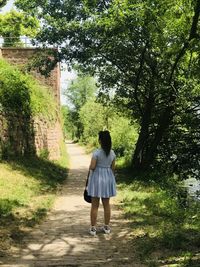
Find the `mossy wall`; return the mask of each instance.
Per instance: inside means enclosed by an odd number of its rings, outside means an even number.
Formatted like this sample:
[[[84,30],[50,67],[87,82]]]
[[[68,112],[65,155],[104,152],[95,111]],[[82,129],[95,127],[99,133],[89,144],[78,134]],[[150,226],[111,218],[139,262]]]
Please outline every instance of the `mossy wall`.
[[[11,155],[18,156],[16,155],[42,154],[47,156],[51,159],[57,159],[60,155],[60,150],[59,145],[62,138],[62,131],[59,118],[59,106],[53,94],[52,88],[46,87],[44,86],[29,75],[23,73],[3,60],[0,60],[0,157],[7,157]]]

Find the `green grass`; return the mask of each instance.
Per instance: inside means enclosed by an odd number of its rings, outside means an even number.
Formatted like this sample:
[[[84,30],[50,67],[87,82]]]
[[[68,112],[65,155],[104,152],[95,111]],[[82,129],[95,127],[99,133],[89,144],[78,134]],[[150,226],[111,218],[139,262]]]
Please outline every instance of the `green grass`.
[[[189,202],[189,207],[183,207],[179,201],[176,193],[176,181],[173,185],[172,179],[164,188],[164,182],[160,183],[152,181],[143,181],[138,179],[128,170],[119,169],[117,174],[118,188],[118,199],[124,211],[124,215],[130,221],[130,225],[132,228],[132,241],[137,258],[139,258],[141,262],[146,263],[148,267],[161,266],[186,266],[195,267],[200,266],[200,257],[199,253],[200,241],[200,212],[200,203],[196,203],[192,201]]]
[[[61,156],[59,160],[55,161],[55,163],[60,164],[58,165],[64,168],[70,167],[69,166],[69,158],[67,153],[66,146],[64,141],[61,141],[60,144],[60,150]]]
[[[9,248],[4,249],[5,239],[6,235],[11,237],[9,245],[20,242],[21,238],[25,233],[27,227],[32,227],[43,219],[51,208],[57,194],[67,176],[67,171],[68,161],[64,144],[62,144],[62,155],[59,161],[55,162],[52,162],[38,158],[21,158],[16,160],[0,162],[0,255]]]

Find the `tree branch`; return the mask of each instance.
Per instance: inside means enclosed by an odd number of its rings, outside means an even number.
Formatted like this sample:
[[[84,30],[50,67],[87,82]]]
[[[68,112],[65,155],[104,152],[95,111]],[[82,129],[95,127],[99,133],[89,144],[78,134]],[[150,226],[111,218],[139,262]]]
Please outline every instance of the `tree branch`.
[[[172,79],[176,68],[180,60],[185,53],[188,47],[191,40],[196,38],[199,37],[197,33],[197,27],[199,19],[200,13],[200,0],[197,0],[196,6],[195,7],[194,14],[192,22],[192,26],[191,27],[189,36],[188,40],[184,43],[182,48],[177,56],[177,57],[172,68],[172,69],[169,80],[169,84],[171,84]]]

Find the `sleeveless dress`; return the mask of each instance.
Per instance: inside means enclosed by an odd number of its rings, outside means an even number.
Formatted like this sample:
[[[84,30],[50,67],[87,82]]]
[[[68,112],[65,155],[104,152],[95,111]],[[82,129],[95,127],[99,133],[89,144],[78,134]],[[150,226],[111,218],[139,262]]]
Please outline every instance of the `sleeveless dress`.
[[[113,150],[111,150],[109,155],[107,157],[103,149],[99,149],[95,150],[92,156],[95,160],[96,158],[97,162],[95,170],[91,171],[90,172],[88,184],[88,195],[93,196],[91,197],[108,198],[116,195],[116,184],[115,177],[111,168],[111,165],[116,156]]]

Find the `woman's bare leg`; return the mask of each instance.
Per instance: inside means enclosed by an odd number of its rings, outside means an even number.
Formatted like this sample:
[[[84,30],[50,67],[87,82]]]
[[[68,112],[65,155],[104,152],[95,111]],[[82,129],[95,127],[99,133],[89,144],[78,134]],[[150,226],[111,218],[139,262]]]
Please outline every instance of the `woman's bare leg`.
[[[90,214],[91,222],[91,226],[96,226],[97,217],[98,213],[99,203],[99,198],[97,197],[92,197],[91,211]]]
[[[104,221],[105,225],[109,225],[110,221],[111,214],[110,201],[109,203],[110,199],[111,198],[102,198],[102,200],[104,211]]]

